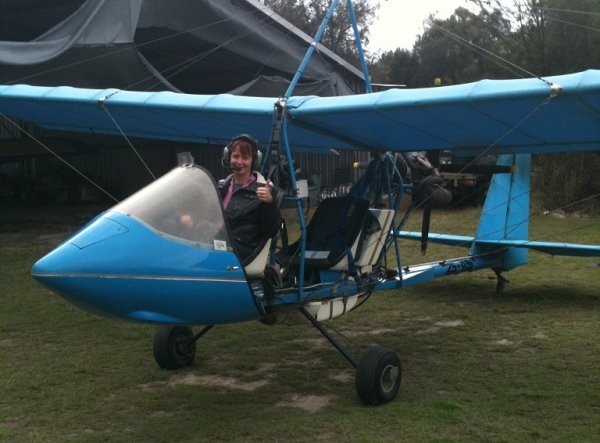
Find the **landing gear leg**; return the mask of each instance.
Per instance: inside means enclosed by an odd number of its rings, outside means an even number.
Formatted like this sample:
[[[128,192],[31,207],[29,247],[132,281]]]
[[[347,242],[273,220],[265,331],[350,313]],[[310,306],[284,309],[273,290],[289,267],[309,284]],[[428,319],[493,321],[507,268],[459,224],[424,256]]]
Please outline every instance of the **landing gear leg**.
[[[178,369],[185,366],[189,366],[193,363],[196,352],[196,341],[211,329],[214,325],[210,325],[205,327],[198,333],[194,336],[191,328],[186,326],[170,326],[161,328],[155,333],[153,344],[153,351],[155,360],[160,367],[164,369]]]
[[[322,325],[307,312],[305,308],[301,306],[300,311],[311,323],[346,359],[356,370],[356,387],[357,393],[363,404],[374,406],[389,402],[395,398],[399,390],[401,379],[401,365],[398,355],[393,351],[380,347],[372,347],[363,355],[358,363],[349,353]]]
[[[496,293],[499,294],[503,292],[505,287],[505,284],[509,282],[502,274],[502,271],[498,269],[494,269],[497,279],[496,289]]]

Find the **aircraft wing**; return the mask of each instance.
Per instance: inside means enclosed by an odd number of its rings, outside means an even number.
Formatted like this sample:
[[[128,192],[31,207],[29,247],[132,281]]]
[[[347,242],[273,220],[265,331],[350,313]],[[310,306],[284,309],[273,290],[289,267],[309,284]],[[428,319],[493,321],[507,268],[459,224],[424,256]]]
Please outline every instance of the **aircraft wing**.
[[[396,89],[370,94],[335,97],[291,97],[287,103],[288,135],[292,149],[306,151],[326,151],[330,149],[376,149],[398,151],[433,150],[447,149],[478,153],[489,147],[489,153],[575,151],[598,150],[600,145],[600,70],[590,70],[546,79],[562,88],[562,92],[551,99],[554,89],[540,79],[486,80],[462,85],[420,89]],[[0,113],[11,118],[29,122],[52,129],[121,135],[121,131],[129,137],[136,137],[222,144],[238,133],[251,133],[263,144],[269,142],[273,126],[274,106],[279,99],[226,95],[196,95],[167,92],[139,92],[116,90],[94,90],[65,87],[41,87],[22,85],[0,86]]]
[[[523,240],[512,240],[508,239],[496,240],[479,240],[478,238],[477,243],[484,245],[506,248],[510,247],[531,249],[536,251],[553,255],[573,256],[582,257],[600,257],[600,246],[557,242],[547,242]],[[429,235],[428,242],[453,246],[461,246],[470,248],[475,240],[474,237],[467,236],[430,233]],[[417,241],[421,239],[421,233],[412,231],[398,231],[398,237]]]

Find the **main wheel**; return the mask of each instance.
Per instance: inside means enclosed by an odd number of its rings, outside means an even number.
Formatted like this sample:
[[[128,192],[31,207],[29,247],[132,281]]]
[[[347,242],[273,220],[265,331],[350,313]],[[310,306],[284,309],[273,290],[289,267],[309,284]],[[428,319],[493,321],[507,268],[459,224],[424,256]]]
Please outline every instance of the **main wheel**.
[[[380,347],[375,347],[368,350],[361,359],[358,365],[356,373],[356,387],[357,393],[361,400],[366,405],[378,405],[389,402],[395,398],[399,390],[401,379],[401,365],[398,355],[393,351]]]
[[[153,344],[154,359],[162,369],[177,369],[182,367],[191,365],[194,360],[196,352],[196,342],[192,340],[193,334],[191,328],[183,326],[173,326],[162,328],[155,333]]]

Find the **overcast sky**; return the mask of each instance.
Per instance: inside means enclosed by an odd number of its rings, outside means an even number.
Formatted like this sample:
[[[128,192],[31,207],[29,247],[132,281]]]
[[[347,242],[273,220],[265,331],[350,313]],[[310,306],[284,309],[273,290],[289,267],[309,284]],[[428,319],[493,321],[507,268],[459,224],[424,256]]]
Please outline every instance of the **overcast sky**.
[[[394,50],[398,48],[412,49],[417,36],[423,33],[423,22],[432,14],[441,19],[448,18],[459,6],[472,8],[466,0],[380,0],[379,17],[370,28],[370,42],[366,49],[372,52]]]

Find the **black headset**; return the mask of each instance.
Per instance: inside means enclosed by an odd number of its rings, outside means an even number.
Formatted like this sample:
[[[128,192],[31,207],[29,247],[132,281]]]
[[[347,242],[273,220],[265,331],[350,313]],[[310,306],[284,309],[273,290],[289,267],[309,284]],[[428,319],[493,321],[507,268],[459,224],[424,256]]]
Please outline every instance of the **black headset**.
[[[251,145],[252,149],[252,155],[253,159],[252,164],[252,169],[257,170],[260,166],[262,162],[263,154],[259,146],[258,141],[251,136],[247,134],[241,134],[232,138],[231,140],[224,148],[221,162],[222,166],[228,169],[230,168],[230,164],[231,148],[233,144],[237,141],[242,140],[247,142]]]

